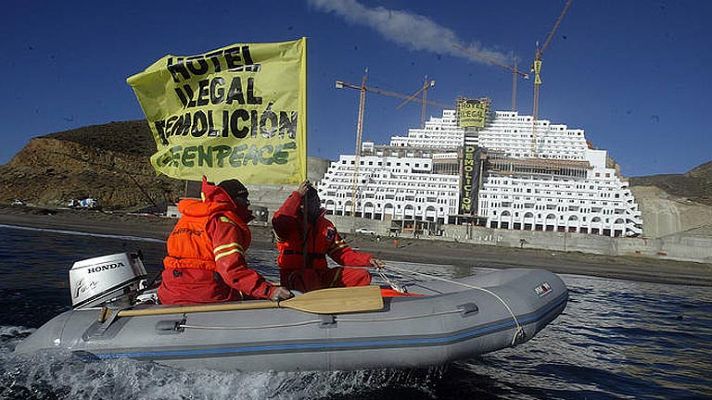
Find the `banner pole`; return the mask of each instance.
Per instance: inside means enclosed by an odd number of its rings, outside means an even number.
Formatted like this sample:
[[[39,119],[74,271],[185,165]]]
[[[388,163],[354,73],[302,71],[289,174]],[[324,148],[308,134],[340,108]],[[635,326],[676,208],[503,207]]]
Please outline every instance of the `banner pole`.
[[[308,136],[307,103],[307,52],[307,41],[306,37],[303,37],[304,43],[302,63],[303,69],[303,77],[304,83],[303,87],[306,93],[302,96],[304,103],[303,107],[304,113],[304,145],[305,143],[304,155],[305,159],[303,165],[304,165],[302,173],[304,180],[308,180]],[[306,285],[304,279],[304,275],[308,262],[308,219],[307,212],[308,208],[306,192],[302,198],[303,212],[303,241],[302,256],[303,260],[301,278],[302,283]],[[306,287],[301,288],[306,292]]]

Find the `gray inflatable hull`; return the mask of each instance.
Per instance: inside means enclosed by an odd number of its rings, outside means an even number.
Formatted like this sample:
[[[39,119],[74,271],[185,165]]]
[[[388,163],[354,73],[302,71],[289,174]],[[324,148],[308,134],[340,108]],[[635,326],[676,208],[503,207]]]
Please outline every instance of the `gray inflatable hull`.
[[[563,311],[568,299],[568,290],[559,277],[545,270],[509,269],[458,279],[459,283],[485,288],[492,293],[446,282],[435,281],[416,285],[409,291],[425,294],[421,297],[384,298],[385,309],[375,312],[329,315],[317,315],[286,309],[227,311],[118,318],[108,325],[97,322],[98,309],[70,310],[52,319],[17,346],[16,352],[23,353],[46,349],[66,349],[89,359],[129,358],[152,361],[181,368],[205,368],[230,371],[255,371],[342,370],[392,367],[405,368],[438,365],[494,351],[527,341]],[[516,321],[504,305],[492,292],[504,300],[516,317]],[[517,322],[523,331],[518,333]]]

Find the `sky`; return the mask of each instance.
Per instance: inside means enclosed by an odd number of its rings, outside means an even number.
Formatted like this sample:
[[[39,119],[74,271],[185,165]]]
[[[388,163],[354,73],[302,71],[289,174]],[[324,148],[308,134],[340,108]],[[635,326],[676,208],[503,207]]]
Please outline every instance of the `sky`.
[[[70,2],[5,0],[0,28],[0,91],[3,99],[0,114],[0,165],[8,162],[33,137],[85,126],[145,118],[125,78],[141,71],[166,54],[193,55],[235,43],[278,42],[308,37],[308,155],[331,159],[354,152],[359,91],[335,89],[336,79],[358,84],[368,67],[368,86],[405,94],[417,92],[426,77],[436,82],[427,99],[452,105],[456,97],[490,97],[495,110],[511,109],[512,73],[482,60],[491,59],[509,62],[515,56],[521,69],[529,70],[538,41],[542,44],[564,6],[565,0],[530,1],[451,1],[287,0],[218,2],[186,1],[74,1]],[[709,121],[712,89],[712,26],[707,20],[712,14],[711,1],[657,1],[575,0],[544,54],[538,118],[585,130],[587,139],[617,160],[625,176],[682,173],[712,159],[712,134]],[[398,109],[399,99],[375,94],[367,94],[363,138],[381,144],[420,125],[420,106],[414,103]],[[532,114],[533,80],[519,80],[516,105],[520,114]],[[441,108],[428,107],[428,115],[440,116]],[[455,47],[469,48],[476,56]]]

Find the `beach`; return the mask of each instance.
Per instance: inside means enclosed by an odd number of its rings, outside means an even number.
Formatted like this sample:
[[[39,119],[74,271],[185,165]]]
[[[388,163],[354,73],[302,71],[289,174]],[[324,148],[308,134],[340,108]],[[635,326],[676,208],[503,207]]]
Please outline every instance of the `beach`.
[[[469,244],[434,240],[403,238],[397,239],[366,234],[352,234],[340,232],[352,247],[372,253],[386,261],[394,261],[439,264],[467,268],[473,267],[490,268],[541,268],[560,274],[583,275],[632,281],[682,285],[712,286],[712,264],[655,259],[641,256],[617,257],[571,252],[559,252],[546,250]],[[23,206],[4,206],[0,207],[0,225],[4,225],[116,235],[140,237],[165,240],[175,223],[175,219],[158,216],[87,210],[38,208]],[[259,249],[273,249],[271,228],[267,226],[252,225],[252,247]]]

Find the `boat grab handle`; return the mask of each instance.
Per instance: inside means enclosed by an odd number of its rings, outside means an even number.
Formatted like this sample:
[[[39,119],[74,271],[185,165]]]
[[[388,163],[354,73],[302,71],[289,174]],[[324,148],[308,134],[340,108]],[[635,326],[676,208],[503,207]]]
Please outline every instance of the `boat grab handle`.
[[[184,318],[180,320],[164,320],[157,322],[155,328],[159,335],[182,333],[184,330],[183,326],[187,320]]]
[[[466,317],[472,314],[476,314],[479,310],[478,306],[474,303],[463,303],[465,304],[458,305],[458,309],[462,311],[461,312],[462,317]]]

